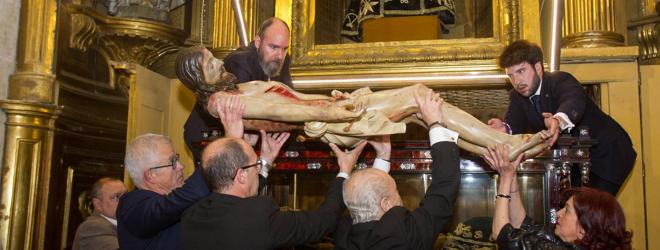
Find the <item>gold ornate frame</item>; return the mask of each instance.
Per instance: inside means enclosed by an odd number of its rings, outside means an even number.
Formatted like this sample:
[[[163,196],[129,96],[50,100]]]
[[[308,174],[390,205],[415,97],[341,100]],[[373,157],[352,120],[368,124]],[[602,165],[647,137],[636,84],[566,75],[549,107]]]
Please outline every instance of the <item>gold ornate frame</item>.
[[[479,38],[413,41],[354,44],[319,45],[314,44],[314,38],[315,0],[292,0],[292,70],[297,79],[307,79],[332,76],[387,74],[451,73],[471,73],[486,72],[493,73],[498,71],[494,61],[506,44],[521,37],[521,2],[526,0],[493,0],[493,38]]]

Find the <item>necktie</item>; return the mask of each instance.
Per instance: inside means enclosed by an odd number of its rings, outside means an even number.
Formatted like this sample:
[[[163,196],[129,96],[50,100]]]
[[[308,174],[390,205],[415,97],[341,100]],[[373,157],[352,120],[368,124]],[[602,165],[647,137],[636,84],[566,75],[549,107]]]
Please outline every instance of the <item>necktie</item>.
[[[541,114],[540,96],[541,95],[533,95],[530,99],[534,107],[537,112],[537,113]]]

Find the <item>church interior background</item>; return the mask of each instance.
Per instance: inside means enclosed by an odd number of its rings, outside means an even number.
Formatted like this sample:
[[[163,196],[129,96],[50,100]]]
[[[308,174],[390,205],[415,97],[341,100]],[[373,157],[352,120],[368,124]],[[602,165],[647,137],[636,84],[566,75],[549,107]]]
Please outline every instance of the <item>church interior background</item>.
[[[124,5],[112,0],[1,0],[0,86],[2,175],[0,190],[0,249],[69,249],[76,227],[83,219],[80,196],[98,178],[104,176],[124,177],[123,158],[126,142],[140,132],[155,130],[170,135],[177,145],[177,151],[187,153],[185,165],[192,166],[189,153],[182,144],[182,125],[194,99],[174,82],[173,64],[177,51],[184,47],[199,45],[209,47],[218,59],[240,46],[231,0],[195,0],[125,1]],[[542,0],[392,1],[417,3],[436,2],[437,6],[426,6],[428,15],[418,15],[420,11],[373,10],[359,2],[376,5],[379,1],[321,0],[241,0],[249,40],[260,22],[274,15],[286,21],[291,27],[292,72],[295,89],[302,92],[327,93],[332,89],[351,90],[366,86],[376,89],[386,89],[422,83],[443,93],[443,97],[482,120],[502,114],[507,106],[509,85],[503,71],[496,66],[496,58],[506,44],[519,38],[541,44],[546,25],[540,17]],[[576,76],[605,112],[617,120],[630,135],[638,155],[634,169],[617,197],[624,209],[635,249],[660,249],[660,218],[652,213],[660,208],[660,197],[654,194],[660,188],[660,116],[652,115],[660,110],[660,0],[564,0],[560,69]],[[273,175],[271,194],[283,198],[282,207],[304,209],[317,203],[325,186],[306,171],[283,172]],[[422,172],[403,172],[395,177],[407,203],[414,204],[423,194],[428,178]],[[150,127],[143,124],[152,113],[135,110],[138,102],[166,116],[161,122]],[[149,83],[159,85],[163,96],[135,93]],[[409,139],[421,138],[419,132],[412,131],[394,139],[402,145],[410,145]],[[474,203],[485,204],[487,198],[476,196],[461,200],[464,206]],[[492,185],[491,171],[482,173],[482,185]],[[489,187],[461,185],[464,189],[476,188],[479,195]],[[533,196],[527,203],[542,202],[543,198]],[[529,183],[543,188],[538,179]]]

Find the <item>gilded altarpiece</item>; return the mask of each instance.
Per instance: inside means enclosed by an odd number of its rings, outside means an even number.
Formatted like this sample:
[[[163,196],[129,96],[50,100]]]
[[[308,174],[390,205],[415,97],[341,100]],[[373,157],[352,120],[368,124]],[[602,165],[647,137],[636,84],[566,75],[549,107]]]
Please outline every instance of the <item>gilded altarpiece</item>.
[[[208,1],[193,1],[181,11],[184,21],[181,26],[175,27],[139,20],[114,19],[95,12],[80,4],[62,3],[58,18],[57,64],[55,71],[58,86],[57,100],[63,111],[53,126],[52,172],[49,184],[50,190],[46,228],[42,234],[50,249],[67,247],[81,218],[71,215],[77,213],[79,191],[88,187],[100,174],[121,176],[124,147],[126,142],[129,86],[134,72],[122,69],[124,61],[164,69],[171,68],[171,58],[179,46],[201,43],[213,47],[215,54],[223,54],[237,45],[231,12],[218,6],[228,6],[226,0],[219,4]],[[244,6],[250,14],[249,33],[254,34],[255,22],[263,19],[263,13],[249,11],[275,6],[274,13],[290,22],[292,34],[291,50],[295,88],[302,91],[327,93],[331,89],[354,89],[365,86],[381,89],[405,86],[412,83],[422,83],[444,92],[444,97],[483,119],[499,114],[506,106],[506,91],[508,87],[506,77],[496,65],[496,58],[504,46],[514,40],[522,38],[536,42],[540,42],[539,0],[492,0],[492,37],[352,44],[315,44],[315,0],[288,0],[265,4],[260,1],[246,0]],[[598,86],[603,109],[614,116],[630,134],[635,145],[641,145],[639,107],[634,105],[639,98],[634,47],[622,49],[568,49],[563,66],[585,84]],[[630,226],[635,233],[634,248],[643,250],[646,242],[643,205],[638,197],[643,197],[641,161],[639,159],[634,171],[623,190],[621,198]],[[637,146],[638,153],[643,151]]]

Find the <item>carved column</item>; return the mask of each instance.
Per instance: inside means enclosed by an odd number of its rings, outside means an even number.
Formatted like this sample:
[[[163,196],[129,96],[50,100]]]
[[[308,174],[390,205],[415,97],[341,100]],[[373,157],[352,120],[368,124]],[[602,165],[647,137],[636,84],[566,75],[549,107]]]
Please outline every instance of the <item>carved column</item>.
[[[2,192],[0,200],[0,248],[8,250],[21,249],[43,249],[45,244],[44,240],[48,204],[49,184],[54,122],[61,109],[56,105],[57,89],[52,71],[53,63],[57,1],[49,0],[22,0],[17,57],[17,70],[9,79],[8,100],[0,101],[0,106],[7,114],[5,142],[2,176]]]
[[[213,20],[212,22],[215,26],[212,33],[212,50],[215,55],[223,57],[240,46],[235,17],[231,2],[230,0],[220,0],[215,3],[212,16]],[[258,29],[259,23],[258,18],[259,2],[258,0],[243,0],[242,5],[248,38],[250,41]]]
[[[565,2],[565,11],[562,28],[563,32],[563,47],[596,47],[619,46],[624,45],[624,36],[615,32],[614,0],[570,0]]]

